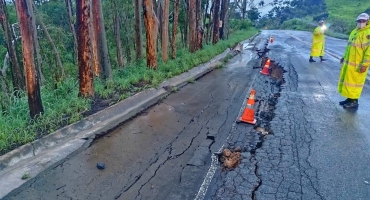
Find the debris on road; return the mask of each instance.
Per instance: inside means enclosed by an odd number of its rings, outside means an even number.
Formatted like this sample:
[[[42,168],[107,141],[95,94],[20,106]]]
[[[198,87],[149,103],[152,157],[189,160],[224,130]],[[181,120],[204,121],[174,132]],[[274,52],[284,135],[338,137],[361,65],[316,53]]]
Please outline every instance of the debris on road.
[[[223,170],[229,169],[233,169],[237,167],[240,164],[241,160],[241,148],[235,148],[233,151],[227,148],[225,148],[220,156],[221,156],[219,159],[223,166]]]
[[[97,168],[101,170],[104,169],[105,169],[105,164],[103,163],[97,163]]]

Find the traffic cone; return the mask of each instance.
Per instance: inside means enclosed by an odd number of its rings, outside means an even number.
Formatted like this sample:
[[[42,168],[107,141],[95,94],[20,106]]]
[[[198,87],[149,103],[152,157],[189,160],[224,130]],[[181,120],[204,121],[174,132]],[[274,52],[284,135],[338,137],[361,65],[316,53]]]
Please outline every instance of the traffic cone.
[[[255,96],[256,92],[253,88],[248,99],[247,104],[249,104],[253,106],[255,102]]]
[[[269,73],[270,59],[267,59],[267,60],[264,67],[262,71],[260,71],[260,73],[266,75],[271,75]]]
[[[270,38],[270,43],[273,43],[274,41],[274,37],[272,35]]]
[[[255,102],[254,99],[255,94],[255,90],[252,90],[248,99],[246,108],[244,110],[242,115],[239,120],[242,122],[245,122],[251,124],[256,124],[256,119],[254,117],[254,111],[253,106]]]

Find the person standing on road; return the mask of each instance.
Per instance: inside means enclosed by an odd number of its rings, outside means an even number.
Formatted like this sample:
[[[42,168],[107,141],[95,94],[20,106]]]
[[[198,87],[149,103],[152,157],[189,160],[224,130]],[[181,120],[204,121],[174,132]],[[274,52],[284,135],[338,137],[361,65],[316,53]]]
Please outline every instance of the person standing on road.
[[[320,20],[319,22],[319,26],[314,30],[312,40],[312,44],[309,62],[317,62],[312,58],[315,57],[320,57],[321,62],[324,61],[326,61],[327,60],[323,58],[324,54],[325,43],[325,39],[324,32],[326,28],[326,26],[323,20]]]
[[[361,13],[357,18],[357,26],[351,33],[349,37],[348,43],[343,57],[340,61],[342,65],[338,86],[338,92],[347,99],[338,103],[345,108],[356,108],[359,106],[358,101],[362,92],[363,87],[366,80],[367,74],[370,64],[370,32],[369,15],[365,13]]]

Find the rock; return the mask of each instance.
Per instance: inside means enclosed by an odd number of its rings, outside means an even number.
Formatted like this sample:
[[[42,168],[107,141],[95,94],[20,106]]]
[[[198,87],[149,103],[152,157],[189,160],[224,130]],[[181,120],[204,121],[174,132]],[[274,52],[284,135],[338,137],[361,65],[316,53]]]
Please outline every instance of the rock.
[[[104,169],[105,169],[105,164],[103,163],[97,163],[97,168],[101,170]]]

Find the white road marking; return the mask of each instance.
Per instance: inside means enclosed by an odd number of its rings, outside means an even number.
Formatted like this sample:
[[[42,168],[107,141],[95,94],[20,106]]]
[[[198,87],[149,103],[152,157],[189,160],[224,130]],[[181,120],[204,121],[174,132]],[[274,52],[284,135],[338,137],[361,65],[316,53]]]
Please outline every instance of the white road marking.
[[[207,173],[199,190],[196,197],[195,196],[195,200],[203,200],[207,192],[209,186],[217,169],[218,165],[218,159],[216,155],[212,153],[211,158],[211,164]],[[239,112],[237,120],[238,120],[241,115],[242,111],[243,112],[246,105],[246,100],[249,96],[249,94],[252,89],[252,84],[248,90],[249,91],[246,96],[244,100],[241,108]],[[231,130],[226,140],[227,142],[234,131],[236,126],[236,122],[234,122],[232,126]],[[221,147],[218,151],[219,152],[221,152],[225,146],[226,143],[223,143]],[[250,58],[247,62],[247,63],[251,60],[253,55],[251,51],[250,54]],[[256,79],[257,75],[257,73],[253,79],[253,81]]]

